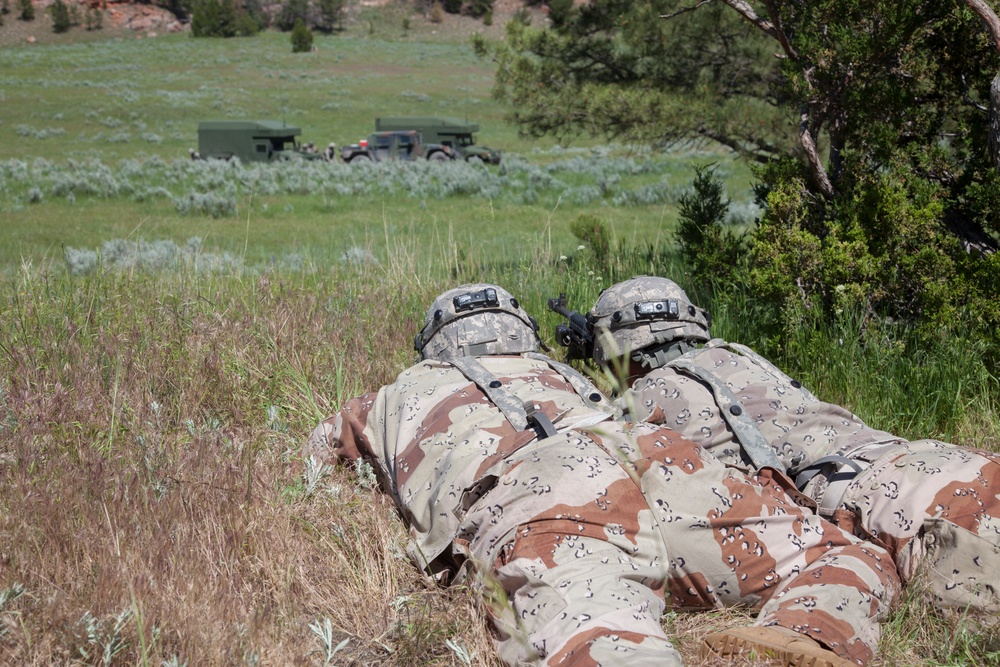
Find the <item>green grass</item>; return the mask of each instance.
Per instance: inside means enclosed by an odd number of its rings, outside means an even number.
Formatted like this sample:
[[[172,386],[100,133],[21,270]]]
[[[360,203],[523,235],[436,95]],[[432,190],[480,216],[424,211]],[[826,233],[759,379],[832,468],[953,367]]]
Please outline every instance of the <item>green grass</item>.
[[[673,204],[622,208],[606,205],[617,191],[639,188],[664,179],[677,189],[687,186],[694,174],[693,165],[720,161],[734,201],[749,202],[749,170],[726,154],[698,151],[652,156],[625,146],[598,153],[559,151],[551,140],[527,140],[503,120],[504,109],[490,98],[491,64],[475,59],[467,39],[441,26],[441,35],[430,36],[430,24],[414,18],[410,37],[402,38],[387,27],[401,23],[401,16],[377,17],[375,35],[367,34],[368,18],[359,15],[345,33],[317,37],[318,52],[292,55],[286,34],[272,32],[241,40],[192,39],[186,33],[156,37],[0,48],[0,92],[4,113],[0,127],[0,161],[45,159],[55,166],[94,161],[115,172],[125,160],[186,160],[188,148],[197,145],[196,126],[200,120],[230,118],[279,118],[303,128],[302,140],[322,144],[354,142],[371,132],[377,115],[442,114],[466,116],[481,125],[478,142],[500,148],[509,156],[542,166],[575,158],[603,162],[605,154],[661,163],[654,173],[626,175],[604,187],[604,200],[581,206],[561,197],[556,189],[541,190],[538,200],[523,205],[508,197],[457,196],[438,201],[382,194],[364,197],[333,197],[315,193],[267,196],[244,189],[234,198],[238,213],[221,220],[178,215],[172,204],[159,199],[137,203],[129,193],[110,197],[51,195],[36,178],[16,185],[0,181],[0,206],[9,240],[0,251],[0,267],[60,256],[60,246],[95,249],[114,238],[182,241],[198,235],[211,250],[245,253],[255,261],[331,246],[335,256],[351,244],[374,245],[378,257],[385,257],[387,229],[413,230],[421,241],[447,235],[465,245],[501,249],[507,254],[551,240],[559,254],[572,254],[578,244],[568,231],[571,221],[582,212],[598,213],[624,240],[657,242],[669,236],[677,217]],[[595,186],[595,176],[561,172],[555,174],[567,187]],[[30,205],[29,188],[39,187],[42,202]],[[595,146],[585,138],[579,149]]]

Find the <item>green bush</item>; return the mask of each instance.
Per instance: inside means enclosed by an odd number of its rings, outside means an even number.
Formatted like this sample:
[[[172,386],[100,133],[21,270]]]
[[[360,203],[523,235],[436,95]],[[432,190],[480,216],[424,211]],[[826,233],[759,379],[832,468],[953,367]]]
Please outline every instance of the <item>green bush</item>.
[[[300,18],[295,23],[291,33],[292,53],[311,52],[314,38],[312,32],[304,23]]]
[[[880,172],[858,172],[849,190],[830,201],[811,196],[806,185],[807,176],[798,164],[789,161],[764,167],[760,179],[770,185],[759,193],[766,207],[753,240],[750,279],[754,292],[781,308],[786,326],[795,326],[809,310],[833,317],[852,309],[910,324],[924,340],[935,340],[957,317],[971,316],[973,338],[979,336],[997,351],[1000,310],[996,297],[998,285],[996,255],[969,253],[948,229],[946,185],[915,177],[905,163],[892,163]]]
[[[554,27],[562,26],[568,19],[573,8],[573,0],[548,0],[549,14],[549,18]]]
[[[457,14],[461,12],[463,3],[463,0],[443,0],[442,5],[445,12],[453,14]]]
[[[18,0],[19,19],[23,21],[33,21],[35,17],[35,11],[32,0]]]
[[[281,31],[286,32],[294,29],[296,21],[302,21],[304,25],[308,25],[309,19],[309,11],[308,0],[288,0],[282,6],[275,20],[275,24]]]
[[[64,33],[69,31],[70,27],[70,16],[68,7],[63,0],[56,0],[49,8],[51,15],[53,32],[58,33]]]
[[[606,225],[598,216],[591,214],[580,214],[571,224],[571,232],[579,239],[589,245],[594,260],[597,266],[604,268],[608,266],[612,248],[612,242]]]
[[[336,28],[341,26],[343,13],[346,7],[346,0],[317,0],[317,5],[319,18],[315,26],[318,30],[327,33],[331,33]],[[408,28],[408,24],[404,26],[404,31]]]
[[[466,13],[473,18],[482,18],[488,15],[492,15],[494,0],[471,0],[466,8]]]
[[[697,169],[692,192],[681,194],[678,203],[680,221],[677,230],[677,239],[685,266],[697,284],[706,285],[716,282],[729,283],[742,264],[745,248],[741,238],[723,229],[731,201],[725,196],[723,183],[715,175],[715,166]]]
[[[195,0],[192,10],[191,32],[193,37],[233,37],[238,34],[237,25],[237,9],[234,0]]]
[[[88,7],[85,13],[84,21],[85,29],[89,31],[94,30],[98,30],[103,28],[103,12],[99,9],[92,9]]]

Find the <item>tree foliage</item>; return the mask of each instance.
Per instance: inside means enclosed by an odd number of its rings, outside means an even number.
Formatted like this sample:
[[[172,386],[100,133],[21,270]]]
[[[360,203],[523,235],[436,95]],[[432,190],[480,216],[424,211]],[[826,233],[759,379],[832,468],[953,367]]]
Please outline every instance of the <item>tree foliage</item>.
[[[70,16],[68,7],[63,0],[57,0],[50,6],[49,10],[51,14],[52,22],[53,32],[58,33],[64,33],[69,31],[70,27]]]
[[[692,191],[682,194],[678,200],[679,218],[677,238],[685,267],[698,284],[729,283],[742,265],[745,252],[743,238],[724,228],[727,218],[731,201],[725,194],[724,184],[715,176],[715,167],[697,168]]]
[[[772,301],[789,319],[806,307],[833,313],[852,303],[873,313],[909,320],[928,331],[964,312],[1000,344],[995,251],[1000,234],[1000,185],[991,155],[991,83],[1000,66],[1000,38],[993,42],[989,9],[976,0],[803,0],[793,3],[740,0],[627,2],[623,0],[596,0],[567,8],[546,28],[510,22],[504,43],[476,42],[477,52],[497,62],[495,96],[510,103],[510,117],[528,135],[552,134],[566,140],[581,133],[656,145],[697,140],[721,143],[755,161],[762,216],[750,242],[750,266],[745,283]]]
[[[35,9],[32,0],[18,0],[19,19],[23,21],[33,21],[35,17]]]
[[[293,30],[295,25],[296,21],[301,20],[305,26],[310,24],[310,13],[308,0],[287,0],[281,6],[281,8],[275,20],[275,25],[282,31],[287,32]]]
[[[301,19],[297,19],[291,33],[291,41],[293,53],[311,52],[314,37],[312,32]]]
[[[264,26],[263,14],[255,0],[250,0],[241,4],[236,0],[195,0],[192,10],[191,32],[193,37],[221,37],[252,36],[261,30]]]
[[[347,5],[346,0],[317,0],[318,13],[319,15],[314,27],[322,32],[329,33],[333,32],[336,28],[341,26],[342,18]]]

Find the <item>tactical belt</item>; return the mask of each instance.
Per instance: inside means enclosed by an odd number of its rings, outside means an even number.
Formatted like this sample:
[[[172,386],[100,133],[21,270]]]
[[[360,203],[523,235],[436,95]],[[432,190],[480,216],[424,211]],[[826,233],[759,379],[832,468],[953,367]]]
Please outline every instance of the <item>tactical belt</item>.
[[[683,356],[670,362],[668,366],[681,371],[705,383],[712,392],[721,415],[739,443],[744,453],[755,468],[772,467],[784,473],[785,467],[779,460],[768,442],[733,392],[717,377],[708,370],[692,363]]]
[[[809,482],[819,475],[823,475],[826,483],[821,498],[817,499],[822,509],[831,511],[837,508],[850,482],[868,466],[867,462],[863,464],[841,455],[830,455],[819,459],[798,470],[795,474],[794,479],[795,485],[800,491],[804,491]],[[807,494],[815,497],[813,493]]]

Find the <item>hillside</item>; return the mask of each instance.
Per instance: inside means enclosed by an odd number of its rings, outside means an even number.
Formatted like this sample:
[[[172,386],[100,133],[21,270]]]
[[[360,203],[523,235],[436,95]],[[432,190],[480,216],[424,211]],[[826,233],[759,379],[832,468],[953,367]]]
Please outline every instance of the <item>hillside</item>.
[[[55,0],[31,0],[36,12],[33,21],[18,20],[17,0],[5,0],[10,13],[3,15],[3,24],[0,28],[0,48],[7,46],[87,41],[104,39],[153,38],[167,33],[190,32],[190,17],[177,15],[157,4],[111,0],[66,0],[74,25],[68,33],[58,35],[53,32],[49,8]],[[491,26],[468,16],[444,13],[438,14],[440,21],[432,20],[429,11],[416,7],[417,3],[395,0],[363,0],[356,2],[347,2],[340,27],[346,32],[365,29],[373,12],[411,18],[412,31],[445,38],[467,37],[477,31],[499,37],[504,23],[520,9],[528,12],[535,20],[544,21],[544,8],[526,8],[521,0],[497,0],[494,4]],[[282,3],[264,3],[263,9],[271,17],[277,16]],[[94,17],[100,11],[99,27],[96,18],[88,20],[88,10]]]

